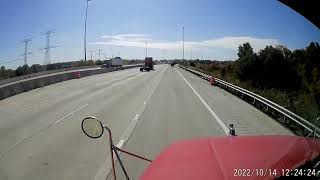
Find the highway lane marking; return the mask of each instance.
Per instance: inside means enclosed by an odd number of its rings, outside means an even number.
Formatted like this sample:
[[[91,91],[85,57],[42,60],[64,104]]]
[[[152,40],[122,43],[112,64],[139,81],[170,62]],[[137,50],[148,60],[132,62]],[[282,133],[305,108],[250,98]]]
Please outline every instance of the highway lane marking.
[[[61,121],[65,119],[67,117],[82,109],[87,106],[89,105],[87,104],[84,105],[77,109],[69,113],[58,120],[53,123],[56,124]]]
[[[8,153],[15,148],[15,147],[23,142],[28,139],[32,137],[38,133],[50,127],[51,125],[56,124],[60,122],[69,116],[82,109],[89,105],[90,104],[86,104],[67,114],[61,118],[55,121],[50,123],[46,126],[42,128],[41,128],[30,135],[24,138],[17,142],[13,145],[6,151],[3,153],[2,153],[0,157],[2,158]],[[108,89],[111,89],[113,87],[127,83],[127,81],[128,81],[134,78],[137,78],[143,75],[139,75],[137,76],[132,76],[128,78],[124,81],[121,81],[117,83],[115,83],[108,87]],[[120,71],[116,71],[113,73],[119,73],[120,75]],[[104,89],[101,91],[103,92],[106,90]],[[139,73],[137,73],[132,74],[135,75]],[[120,78],[117,79],[121,79],[121,77],[122,76],[119,76]],[[132,75],[131,73],[130,75]]]
[[[142,114],[145,110],[147,107],[149,99],[150,101],[151,96],[147,96],[147,99],[142,105],[139,109],[137,114],[135,116],[131,121],[125,130],[122,134],[119,141],[116,146],[119,148],[123,148],[121,147],[124,146],[130,137],[136,127],[138,123],[139,117],[141,117],[140,114]],[[105,179],[105,175],[107,174],[108,176],[110,173],[112,168],[111,163],[109,163],[111,157],[109,156],[102,167],[95,176],[94,179],[94,180],[98,180]],[[113,151],[114,161],[116,164],[117,159],[115,154]],[[122,152],[118,152],[120,156],[121,153]]]
[[[222,121],[218,116],[205,101],[200,95],[191,85],[177,69],[176,70],[178,73],[187,84],[193,91],[200,100],[204,105],[210,113],[216,120],[220,126],[227,135],[229,134],[229,130],[228,128]]]
[[[1,158],[4,158],[6,154],[10,152],[12,150],[17,146],[26,140],[32,137],[38,133],[50,127],[54,124],[56,124],[61,121],[67,117],[84,108],[89,105],[87,104],[84,105],[77,109],[69,113],[58,120],[50,123],[44,127],[43,127],[38,130],[34,132],[30,135],[24,138],[17,142],[8,149],[8,150],[1,154]]]
[[[120,140],[117,145],[118,148],[122,148],[120,147],[125,146],[129,139],[131,135],[135,129],[138,123],[139,119],[146,109],[151,98],[155,90],[159,84],[162,78],[160,78],[155,86],[151,88],[150,92],[147,96],[145,100],[142,105],[137,112],[138,112],[135,116],[131,121],[123,133],[120,138]],[[112,169],[111,160],[111,156],[109,155],[106,160],[98,171],[94,178],[94,180],[99,180],[106,179],[106,174],[108,177]],[[159,77],[160,76],[162,77],[166,69],[163,69],[160,73]],[[116,157],[115,159],[115,163],[117,161]],[[113,152],[114,156],[115,158],[115,154]],[[120,156],[120,151],[119,154]]]
[[[117,147],[121,149],[125,142],[125,140],[123,139],[121,139],[116,146]],[[115,164],[117,160],[115,152],[113,152],[114,162]],[[118,152],[118,155],[122,154],[120,153],[122,152]]]
[[[138,112],[135,116],[131,121],[125,130],[122,134],[119,141],[116,146],[119,148],[123,148],[121,147],[124,146],[130,137],[136,127],[137,126],[140,115],[141,114],[144,112],[150,99],[150,97],[148,96],[146,101],[144,101],[143,105],[139,108]],[[111,163],[109,163],[111,158],[110,155],[109,156],[102,167],[95,176],[94,179],[94,180],[98,180],[105,179],[105,174],[109,175],[111,171],[112,167]],[[115,154],[113,151],[114,161],[116,164],[117,159]],[[122,152],[118,152],[119,156],[121,153]]]
[[[116,146],[117,147],[121,149],[125,142],[125,140],[123,139],[121,139]],[[117,160],[117,158],[115,152],[113,152],[114,162],[115,164]],[[120,153],[122,152],[118,152],[118,155],[122,154]]]
[[[137,115],[131,120],[137,121],[139,117],[139,114],[135,114]],[[144,103],[144,105],[145,105],[145,104]]]
[[[138,74],[140,73],[138,72],[137,74],[136,72],[125,75],[124,74],[123,76],[124,72],[123,70],[120,75],[120,73],[118,74],[113,74],[114,76],[111,75],[107,77],[109,79],[104,79],[104,81],[97,83],[96,82],[96,86],[103,86],[109,84],[111,84],[124,79],[125,80]],[[126,71],[125,73],[127,73]]]
[[[121,148],[122,148],[123,145],[125,141],[124,139],[121,139],[116,146],[116,147]]]

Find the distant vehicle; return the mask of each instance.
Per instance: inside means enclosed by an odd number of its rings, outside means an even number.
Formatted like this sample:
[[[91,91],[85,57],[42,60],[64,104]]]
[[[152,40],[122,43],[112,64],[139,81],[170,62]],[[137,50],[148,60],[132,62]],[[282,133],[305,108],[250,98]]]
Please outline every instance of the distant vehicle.
[[[110,61],[111,68],[112,67],[122,67],[123,63],[123,59],[122,61],[121,57],[114,57],[116,58],[112,58]]]
[[[105,68],[116,67],[122,67],[123,63],[123,59],[122,61],[121,57],[117,57],[113,58],[109,60],[104,61],[107,63],[102,64],[101,68]]]
[[[73,66],[70,64],[63,64],[63,66],[62,64],[60,68],[69,68]]]
[[[146,57],[145,60],[145,65],[139,69],[141,70],[139,71],[143,71],[146,70],[147,71],[154,70],[154,65],[153,58],[151,57]]]
[[[171,64],[172,68],[175,64],[173,61]]]
[[[101,68],[109,68],[108,64],[105,63],[101,65]]]

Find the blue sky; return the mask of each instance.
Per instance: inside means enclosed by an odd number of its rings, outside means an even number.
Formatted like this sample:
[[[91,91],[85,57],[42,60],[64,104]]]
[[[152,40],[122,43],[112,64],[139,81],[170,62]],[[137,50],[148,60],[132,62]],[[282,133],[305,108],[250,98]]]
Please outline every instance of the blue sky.
[[[320,31],[311,23],[303,17],[284,5],[277,1],[264,1],[244,0],[238,1],[224,0],[199,0],[195,1],[189,0],[92,0],[89,5],[88,20],[88,32],[87,36],[88,46],[88,51],[102,49],[105,57],[120,55],[125,58],[145,58],[145,42],[148,41],[148,55],[161,60],[165,48],[165,58],[182,58],[182,26],[185,26],[185,58],[191,58],[191,48],[193,58],[205,58],[225,60],[232,60],[236,58],[237,47],[240,43],[250,41],[256,52],[266,45],[282,44],[291,49],[302,48],[308,45],[310,41],[320,41]],[[45,46],[45,37],[41,34],[48,30],[56,30],[51,39],[52,45],[60,46],[51,50],[51,61],[56,62],[83,59],[83,32],[86,0],[11,0],[2,2],[0,9],[0,19],[1,25],[0,32],[0,63],[17,59],[19,60],[5,65],[12,68],[23,64],[21,56],[25,48],[21,42],[24,38],[33,37],[30,48],[29,64],[37,63],[42,64],[44,53],[39,49]],[[97,53],[93,53],[94,59],[98,58]],[[90,59],[90,52],[88,58]]]

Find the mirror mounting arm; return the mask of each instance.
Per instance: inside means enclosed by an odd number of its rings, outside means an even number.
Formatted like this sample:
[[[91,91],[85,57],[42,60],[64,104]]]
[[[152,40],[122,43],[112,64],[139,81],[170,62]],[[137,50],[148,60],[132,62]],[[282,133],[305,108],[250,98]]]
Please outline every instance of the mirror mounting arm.
[[[119,148],[115,146],[115,149],[119,151],[127,154],[135,157],[146,161],[152,162],[152,160],[145,158],[136,154],[132,153],[129,152]]]
[[[116,180],[115,164],[113,152],[114,149],[113,146],[112,134],[111,131],[107,126],[103,125],[104,128],[108,131],[109,137],[109,145],[110,143],[109,148],[111,156],[112,165],[112,169],[114,180]]]
[[[127,180],[129,180],[130,179],[126,171],[118,153],[118,151],[122,152],[135,157],[146,161],[152,162],[152,160],[145,158],[136,154],[134,154],[119,148],[113,144],[112,134],[110,129],[107,126],[103,125],[104,128],[108,131],[109,137],[110,150],[111,156],[112,166],[112,170],[114,178],[114,180],[116,180],[115,163],[114,159],[114,155],[113,152],[115,153],[116,157],[119,161],[119,163],[125,175]]]
[[[119,160],[119,163],[125,175],[127,180],[131,180],[130,179],[124,166],[119,155],[119,151],[135,157],[146,161],[152,162],[152,161],[148,159],[143,157],[129,152],[121,149],[115,146],[113,142],[112,133],[110,129],[105,125],[102,124],[97,118],[93,116],[89,116],[82,120],[81,126],[82,130],[88,137],[93,138],[97,138],[101,137],[104,131],[104,129],[108,131],[109,139],[109,146],[108,148],[111,154],[112,168],[113,179],[116,180],[115,159]]]

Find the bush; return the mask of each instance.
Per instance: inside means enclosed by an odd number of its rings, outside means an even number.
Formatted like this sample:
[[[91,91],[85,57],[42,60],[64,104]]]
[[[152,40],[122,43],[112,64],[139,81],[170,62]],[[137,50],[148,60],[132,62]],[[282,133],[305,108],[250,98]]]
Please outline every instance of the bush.
[[[237,60],[226,65],[222,62],[211,61],[210,63],[196,60],[194,66],[201,70],[218,77],[220,76],[225,80],[242,87],[257,93],[287,108],[312,122],[320,115],[320,48],[319,44],[315,42],[311,42],[305,49],[300,49],[292,51],[285,47],[280,45],[275,47],[271,46],[267,46],[256,54],[249,43],[245,43],[239,46],[238,51],[239,58]],[[320,120],[317,124],[320,125]]]
[[[190,62],[189,65],[193,67],[195,67],[195,63],[194,62]]]

